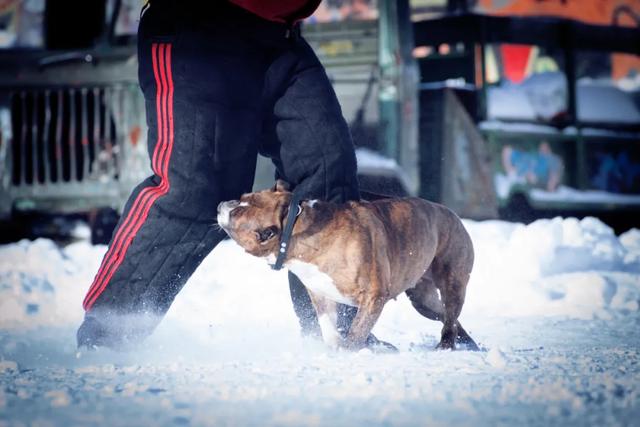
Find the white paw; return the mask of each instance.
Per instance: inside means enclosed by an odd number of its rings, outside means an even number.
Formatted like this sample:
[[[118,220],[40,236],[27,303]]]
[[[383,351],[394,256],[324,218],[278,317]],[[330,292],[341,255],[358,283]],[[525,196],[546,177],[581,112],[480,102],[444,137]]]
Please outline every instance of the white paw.
[[[335,325],[328,314],[322,314],[318,319],[323,339],[326,345],[333,349],[339,348],[342,338]]]

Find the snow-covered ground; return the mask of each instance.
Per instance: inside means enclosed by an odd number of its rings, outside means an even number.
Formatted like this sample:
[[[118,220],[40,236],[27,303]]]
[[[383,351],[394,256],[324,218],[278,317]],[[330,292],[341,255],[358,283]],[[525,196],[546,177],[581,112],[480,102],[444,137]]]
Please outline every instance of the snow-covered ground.
[[[441,325],[418,316],[404,295],[386,306],[374,333],[400,347],[399,354],[346,353],[330,351],[317,341],[300,338],[288,295],[285,272],[272,272],[265,263],[247,256],[229,240],[216,248],[186,286],[153,336],[137,352],[117,353],[105,350],[77,355],[74,333],[82,318],[81,302],[106,249],[83,241],[61,247],[46,239],[0,246],[0,425],[318,425],[341,426],[368,425],[637,425],[640,415],[640,230],[634,229],[618,237],[606,226],[594,218],[540,220],[528,226],[497,221],[465,222],[475,244],[476,262],[460,322],[487,351],[434,351]]]

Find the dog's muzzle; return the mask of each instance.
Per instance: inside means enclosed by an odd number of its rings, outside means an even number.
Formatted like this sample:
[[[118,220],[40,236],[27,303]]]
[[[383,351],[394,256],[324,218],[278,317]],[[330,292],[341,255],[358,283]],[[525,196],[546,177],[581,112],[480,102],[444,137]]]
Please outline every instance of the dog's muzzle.
[[[228,227],[230,224],[230,215],[233,210],[240,205],[240,202],[236,200],[222,202],[218,205],[217,212],[217,221],[220,226],[224,228]]]

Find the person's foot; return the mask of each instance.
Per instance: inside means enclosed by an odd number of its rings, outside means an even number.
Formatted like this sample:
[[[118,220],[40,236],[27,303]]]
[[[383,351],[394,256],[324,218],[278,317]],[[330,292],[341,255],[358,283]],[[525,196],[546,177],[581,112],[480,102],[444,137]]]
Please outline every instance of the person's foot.
[[[375,353],[397,353],[398,349],[392,344],[377,338],[371,333],[370,333],[366,341],[366,347]]]
[[[109,333],[109,332],[96,318],[87,315],[79,328],[76,335],[77,339],[77,345],[78,349],[85,348],[91,350],[95,349],[98,347],[113,347],[117,344]]]

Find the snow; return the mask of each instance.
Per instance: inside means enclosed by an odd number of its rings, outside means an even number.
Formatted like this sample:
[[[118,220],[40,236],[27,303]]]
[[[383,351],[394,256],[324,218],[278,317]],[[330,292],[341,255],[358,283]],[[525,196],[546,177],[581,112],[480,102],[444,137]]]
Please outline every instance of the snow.
[[[567,109],[568,90],[566,76],[560,72],[546,72],[533,74],[520,84],[505,82],[498,86],[489,87],[487,93],[488,117],[493,119],[514,120],[550,120]],[[623,90],[616,86],[615,82],[589,79],[580,79],[576,86],[576,103],[578,119],[583,122],[630,124],[638,124],[640,120],[640,111],[634,102],[632,93]]]
[[[74,333],[83,316],[81,302],[107,248],[80,241],[64,247],[43,239],[0,246],[0,425],[345,425],[633,425],[640,415],[640,230],[634,229],[619,236],[597,219],[554,218],[526,225],[499,221],[463,221],[474,242],[477,256],[460,322],[486,351],[434,351],[442,325],[419,316],[404,295],[388,303],[373,332],[400,348],[399,354],[374,354],[368,350],[352,353],[332,350],[320,341],[301,337],[288,295],[285,271],[273,272],[264,260],[250,257],[231,241],[222,242],[204,262],[179,295],[162,323],[139,350],[123,353],[105,350],[77,353]]]
[[[620,194],[597,190],[579,190],[565,186],[559,186],[555,191],[551,192],[538,189],[531,189],[530,196],[534,201],[557,202],[578,202],[588,204],[598,205],[615,204],[636,206],[640,204],[640,195],[634,194]]]
[[[592,138],[623,139],[640,139],[640,133],[631,131],[613,130],[600,128],[586,127],[577,128],[573,126],[568,126],[561,129],[554,127],[537,123],[519,122],[508,122],[493,119],[479,122],[479,128],[484,131],[497,131],[509,133],[518,133],[540,135],[545,135],[558,137],[567,136],[575,137],[579,132],[582,136]]]
[[[400,181],[402,185],[405,189],[409,189],[413,188],[412,181],[404,169],[399,166],[397,162],[393,158],[385,156],[377,152],[370,149],[360,147],[355,149],[358,170],[358,174],[372,177],[377,176],[390,178],[394,178]],[[380,190],[372,189],[374,192]]]
[[[557,128],[545,125],[532,123],[518,123],[504,122],[497,120],[489,120],[480,122],[479,126],[481,130],[488,131],[500,131],[505,132],[526,133],[537,134],[556,135],[560,134]]]
[[[636,124],[640,123],[640,112],[634,103],[633,98],[630,94],[606,82],[588,81],[579,81],[577,87],[577,113],[580,120],[587,122],[608,122],[613,123]]]
[[[357,161],[359,169],[376,169],[389,170],[400,173],[400,167],[394,159],[384,156],[372,150],[364,148],[358,148],[356,151]]]
[[[640,205],[640,195],[634,194],[622,194],[609,192],[598,190],[580,190],[563,185],[558,186],[554,191],[549,191],[537,188],[529,188],[524,178],[513,175],[509,175],[497,172],[494,176],[494,183],[497,196],[503,199],[507,199],[512,191],[513,187],[527,188],[526,192],[530,202],[534,206],[557,204],[559,206],[563,206],[570,202],[572,205],[581,204],[587,206],[599,207],[616,205],[627,206],[636,206]]]

